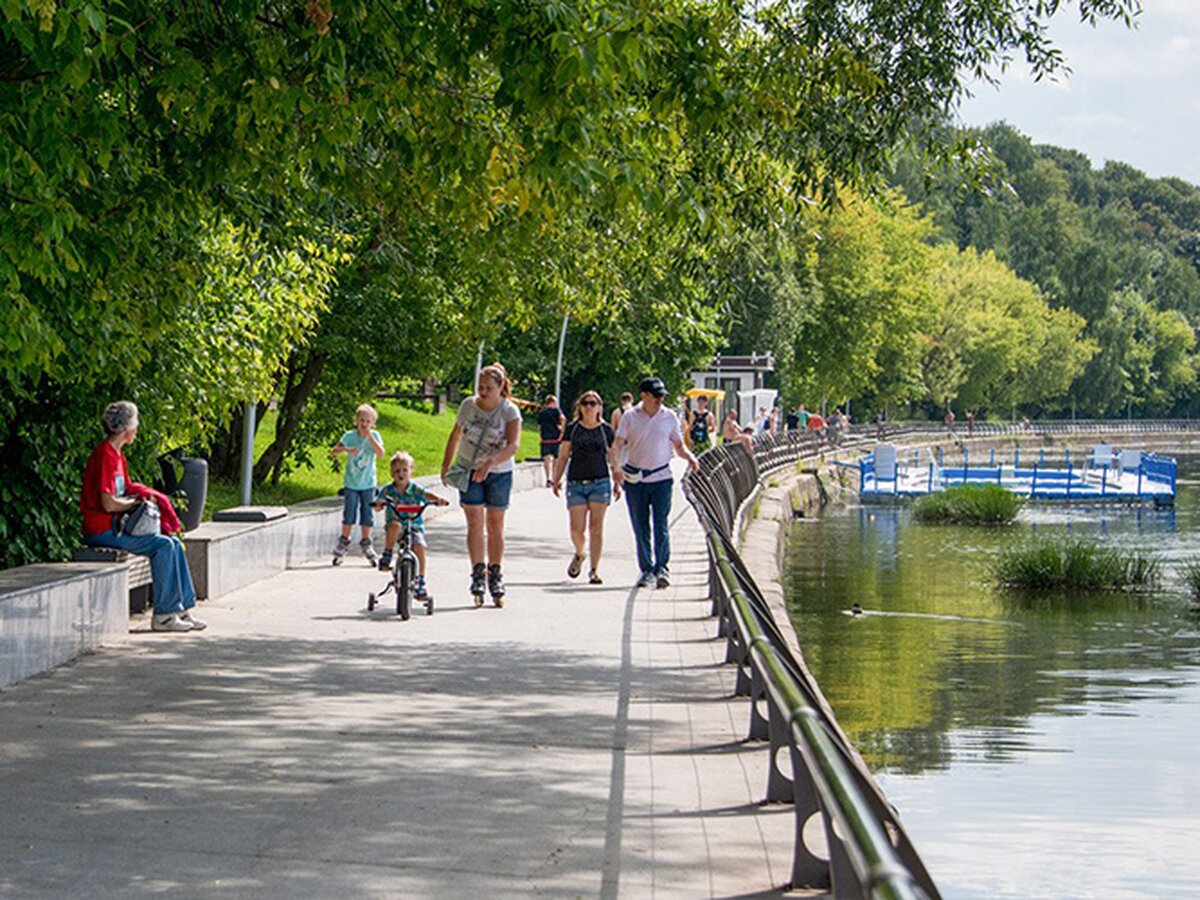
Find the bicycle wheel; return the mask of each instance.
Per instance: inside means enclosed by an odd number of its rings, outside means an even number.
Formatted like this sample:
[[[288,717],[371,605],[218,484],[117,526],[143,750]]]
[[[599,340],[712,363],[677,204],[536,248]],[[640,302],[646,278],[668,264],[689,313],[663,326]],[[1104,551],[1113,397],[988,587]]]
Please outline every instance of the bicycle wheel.
[[[399,572],[399,583],[397,587],[397,614],[404,620],[408,620],[411,615],[411,599],[414,583],[414,560],[403,558],[398,562]]]

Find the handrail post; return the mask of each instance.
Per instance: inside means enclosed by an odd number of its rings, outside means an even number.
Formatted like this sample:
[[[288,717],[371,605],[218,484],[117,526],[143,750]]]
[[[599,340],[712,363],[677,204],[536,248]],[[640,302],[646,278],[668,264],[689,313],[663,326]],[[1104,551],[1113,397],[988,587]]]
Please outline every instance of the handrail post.
[[[748,739],[753,740],[766,741],[770,740],[770,728],[768,719],[762,715],[759,705],[765,698],[769,705],[768,693],[763,677],[758,667],[749,659],[749,666],[751,675],[750,702],[750,718]]]
[[[795,786],[792,778],[787,777],[782,771],[780,765],[782,755],[791,742],[790,724],[783,714],[774,698],[768,694],[768,735],[770,744],[768,763],[768,778],[766,792],[766,803],[794,803]]]

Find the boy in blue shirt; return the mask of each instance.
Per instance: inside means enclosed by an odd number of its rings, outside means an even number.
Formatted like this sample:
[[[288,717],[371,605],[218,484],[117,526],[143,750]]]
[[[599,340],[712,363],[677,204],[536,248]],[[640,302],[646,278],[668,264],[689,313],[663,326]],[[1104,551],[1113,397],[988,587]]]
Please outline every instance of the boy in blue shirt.
[[[374,567],[378,558],[372,545],[371,534],[374,523],[373,505],[377,485],[376,460],[383,457],[385,452],[381,437],[374,427],[378,417],[377,412],[368,404],[363,404],[356,409],[355,428],[346,432],[332,449],[332,455],[347,455],[344,476],[344,503],[341,535],[334,550],[334,565],[340,564],[350,546],[350,537],[353,526],[357,523],[361,526],[361,548],[368,562]]]
[[[428,596],[425,581],[426,555],[423,516],[410,513],[397,513],[391,506],[415,506],[426,503],[438,506],[448,506],[448,501],[429,493],[412,481],[414,461],[410,454],[398,450],[390,459],[390,468],[393,481],[379,490],[374,506],[386,510],[385,550],[379,561],[379,569],[385,571],[390,569],[393,552],[400,534],[402,521],[410,521],[412,550],[418,561],[418,573],[415,585],[415,598],[423,601]]]

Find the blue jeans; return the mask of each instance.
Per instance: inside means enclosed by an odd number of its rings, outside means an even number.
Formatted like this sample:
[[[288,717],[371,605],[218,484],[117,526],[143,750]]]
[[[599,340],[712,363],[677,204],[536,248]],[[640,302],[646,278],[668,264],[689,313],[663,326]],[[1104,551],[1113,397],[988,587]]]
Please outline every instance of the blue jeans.
[[[350,525],[359,524],[364,526],[373,527],[375,522],[373,509],[371,505],[375,498],[376,488],[358,489],[344,488],[344,499],[342,525]]]
[[[667,572],[670,554],[669,537],[669,518],[672,500],[673,479],[648,483],[626,484],[626,500],[635,539],[639,569],[643,574]],[[651,534],[653,534],[653,556],[651,550]],[[653,521],[653,531],[651,531],[651,517]]]
[[[197,601],[183,545],[178,538],[159,534],[139,536],[118,535],[111,530],[102,533],[85,537],[85,543],[94,546],[114,548],[149,557],[152,572],[153,588],[153,609],[155,614],[179,613],[192,608]]]

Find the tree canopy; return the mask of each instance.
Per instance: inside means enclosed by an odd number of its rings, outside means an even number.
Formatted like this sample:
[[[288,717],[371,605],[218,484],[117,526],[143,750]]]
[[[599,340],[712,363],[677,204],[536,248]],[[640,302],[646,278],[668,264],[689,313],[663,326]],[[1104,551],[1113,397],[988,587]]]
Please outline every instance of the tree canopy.
[[[740,301],[722,264],[786,246],[810,202],[832,208],[838,187],[869,188],[899,142],[931,146],[933,131],[911,134],[913,121],[937,121],[962,93],[964,80],[1022,53],[1044,74],[1064,65],[1043,29],[1060,2],[901,0],[742,3],[693,0],[395,3],[355,0],[229,0],[182,4],[156,0],[0,0],[0,440],[6,474],[0,528],[5,564],[65,552],[75,524],[35,512],[51,497],[69,509],[97,414],[106,400],[127,396],[143,406],[142,463],[175,442],[218,442],[243,402],[292,396],[292,434],[321,429],[322,404],[408,374],[460,378],[479,339],[514,348],[565,312],[591,332],[596,377],[627,378],[640,367],[679,373],[711,352]],[[1130,20],[1137,0],[1081,0],[1073,6],[1083,18]]]

